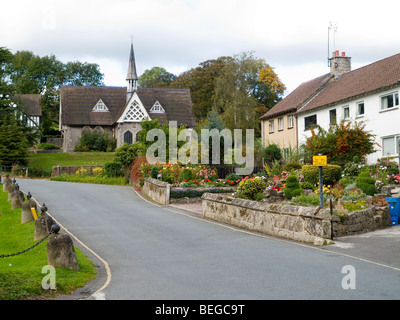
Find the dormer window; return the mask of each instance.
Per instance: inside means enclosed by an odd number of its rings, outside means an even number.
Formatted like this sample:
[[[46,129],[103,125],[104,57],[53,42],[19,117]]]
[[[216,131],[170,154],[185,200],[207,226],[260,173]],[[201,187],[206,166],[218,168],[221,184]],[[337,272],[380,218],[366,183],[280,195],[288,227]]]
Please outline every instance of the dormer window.
[[[103,101],[100,99],[93,108],[92,111],[95,112],[108,112],[109,110]]]
[[[158,101],[157,100],[150,110],[150,112],[155,113],[164,113],[165,111],[164,109]]]

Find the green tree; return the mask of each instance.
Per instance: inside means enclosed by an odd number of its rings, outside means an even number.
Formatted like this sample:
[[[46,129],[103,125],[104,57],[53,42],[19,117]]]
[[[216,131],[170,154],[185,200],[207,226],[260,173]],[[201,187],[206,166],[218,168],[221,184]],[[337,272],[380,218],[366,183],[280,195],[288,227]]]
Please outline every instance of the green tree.
[[[61,77],[63,85],[86,86],[100,86],[104,85],[103,80],[104,75],[100,72],[99,65],[85,62],[83,63],[79,61],[72,62],[67,62],[63,67],[63,76]]]
[[[321,154],[327,156],[329,163],[336,164],[344,167],[346,163],[352,162],[354,157],[356,156],[362,159],[375,151],[374,148],[375,143],[373,134],[365,130],[365,123],[354,121],[342,121],[338,124],[332,124],[328,130],[326,130],[318,126],[311,129],[311,136],[306,141],[303,147],[305,151],[309,156]]]
[[[9,65],[12,61],[12,53],[6,48],[0,46],[0,120],[1,122],[1,117],[13,111],[12,105],[13,101],[11,99],[14,90],[13,87],[10,83],[7,70],[9,69]]]
[[[174,80],[176,76],[174,74],[167,72],[167,70],[161,67],[153,67],[152,69],[148,69],[144,71],[144,73],[140,76],[139,77],[138,83],[139,87],[146,88],[157,88],[168,87],[173,80]]]
[[[233,59],[229,57],[219,57],[219,58],[202,62],[198,67],[189,70],[176,77],[172,83],[171,81],[170,87],[179,88],[188,88],[190,89],[193,106],[193,110],[195,115],[196,121],[198,124],[205,120],[210,111],[211,111],[214,104],[215,94],[215,88],[216,82],[221,73],[221,71],[224,67],[227,61]]]
[[[135,147],[137,144],[137,150],[138,154],[146,155],[147,149],[155,143],[155,141],[148,141],[148,132],[154,129],[159,129],[163,131],[165,135],[166,141],[166,161],[169,162],[170,157],[169,153],[170,129],[169,123],[165,123],[161,125],[158,119],[149,120],[147,119],[143,119],[140,124],[142,129],[137,134],[138,141],[134,143]],[[177,127],[177,137],[171,139],[176,140],[180,132],[186,128],[185,126]],[[177,141],[177,149],[181,148],[186,142],[184,141]]]
[[[13,91],[19,94],[33,94],[42,93],[42,120],[41,129],[43,134],[51,134],[58,131],[59,111],[59,87],[62,85],[82,85],[93,86],[104,85],[103,80],[104,75],[101,73],[97,64],[83,63],[77,61],[64,63],[58,60],[54,55],[41,57],[30,51],[17,51],[16,53],[8,57],[8,62],[4,68],[4,72],[12,85]]]
[[[0,164],[7,166],[10,166],[15,164],[22,165],[26,165],[28,156],[28,143],[22,127],[17,123],[13,114],[10,114],[3,117],[3,121],[1,121],[0,130]]]
[[[260,116],[264,111],[276,103],[279,99],[284,90],[284,86],[279,80],[271,68],[264,59],[255,58],[252,53],[244,52],[236,55],[226,63],[219,76],[216,82],[214,104],[225,123],[226,127],[232,130],[236,128],[247,129],[255,129],[255,136],[261,136]],[[264,75],[264,70],[270,70],[269,76]],[[274,82],[269,78],[274,78]]]

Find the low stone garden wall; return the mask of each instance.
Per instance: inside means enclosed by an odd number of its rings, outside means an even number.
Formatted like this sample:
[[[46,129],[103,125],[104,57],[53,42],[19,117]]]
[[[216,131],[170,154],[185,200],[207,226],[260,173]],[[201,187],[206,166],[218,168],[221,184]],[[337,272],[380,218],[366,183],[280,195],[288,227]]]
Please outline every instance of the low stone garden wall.
[[[312,206],[298,206],[281,203],[276,203],[260,202],[241,199],[226,195],[216,194],[204,194],[202,197],[202,208],[204,217],[251,230],[260,232],[272,235],[320,245],[334,238],[364,233],[388,227],[391,225],[390,213],[389,206],[372,206],[363,210],[350,212],[344,219],[330,214],[330,210]]]
[[[332,215],[333,235],[335,237],[340,237],[353,235],[360,234],[373,231],[391,226],[390,210],[388,206],[382,207],[374,206],[369,207],[369,208],[362,210],[348,213],[345,219],[340,219],[338,216]]]
[[[162,205],[175,204],[202,203],[202,211],[204,217],[250,230],[299,241],[321,245],[335,238],[369,232],[391,226],[389,206],[381,206],[375,205],[363,210],[348,213],[344,218],[330,214],[330,209],[323,209],[313,206],[302,206],[290,205],[282,201],[282,196],[269,197],[264,201],[259,202],[237,198],[228,193],[204,193],[202,197],[192,198],[187,197],[179,198],[170,198],[171,190],[184,190],[180,188],[172,188],[170,184],[151,178],[146,178],[142,189],[143,193],[157,203]]]
[[[165,205],[170,204],[178,204],[199,203],[203,202],[201,196],[191,196],[189,197],[183,195],[189,190],[192,194],[201,193],[209,189],[211,193],[213,189],[224,189],[229,192],[235,192],[235,188],[231,187],[222,187],[208,188],[204,187],[190,188],[174,187],[170,184],[153,178],[146,178],[143,185],[142,192],[148,197],[152,199],[156,203]],[[183,196],[181,197],[171,197],[171,192],[182,192]]]
[[[147,178],[144,180],[144,184],[142,188],[142,192],[148,197],[158,204],[167,205],[170,203],[170,192],[171,186],[169,183],[161,181],[156,179],[151,178]]]
[[[331,218],[329,210],[316,207],[310,207],[294,206],[282,204],[260,202],[235,198],[229,195],[213,194],[207,193],[202,196],[202,208],[204,217],[251,230],[285,238],[322,245],[326,239],[331,239]]]

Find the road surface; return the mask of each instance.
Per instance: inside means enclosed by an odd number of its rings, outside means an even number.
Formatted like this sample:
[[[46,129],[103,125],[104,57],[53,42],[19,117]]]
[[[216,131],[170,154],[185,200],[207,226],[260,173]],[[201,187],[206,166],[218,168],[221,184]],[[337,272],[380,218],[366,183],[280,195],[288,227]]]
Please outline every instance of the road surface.
[[[75,236],[74,243],[99,266],[99,277],[79,292],[95,298],[111,300],[128,299],[162,300],[222,300],[321,299],[398,299],[400,295],[400,260],[398,256],[391,259],[387,264],[369,259],[360,258],[338,246],[326,246],[320,247],[249,232],[203,219],[198,215],[166,206],[158,206],[140,197],[131,186],[111,186],[23,179],[16,182],[25,193],[29,191],[40,204],[45,203],[50,214],[65,228]]]

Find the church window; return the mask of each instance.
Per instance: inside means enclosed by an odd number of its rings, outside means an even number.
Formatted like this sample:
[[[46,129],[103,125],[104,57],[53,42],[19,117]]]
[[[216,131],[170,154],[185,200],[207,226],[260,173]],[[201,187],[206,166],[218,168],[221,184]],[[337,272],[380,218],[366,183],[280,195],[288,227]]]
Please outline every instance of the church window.
[[[157,100],[150,110],[150,112],[157,113],[164,113],[165,111],[164,109],[158,101]]]
[[[125,115],[124,120],[125,121],[136,121],[138,122],[144,119],[145,117],[145,115],[143,111],[140,107],[139,103],[136,101],[134,101],[130,106]]]
[[[109,111],[108,107],[106,106],[104,102],[100,99],[93,108],[92,111],[97,112],[105,112]]]
[[[133,140],[133,136],[131,132],[130,131],[126,131],[124,134],[124,143],[131,144],[132,144]]]

